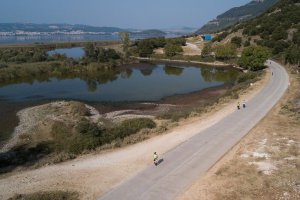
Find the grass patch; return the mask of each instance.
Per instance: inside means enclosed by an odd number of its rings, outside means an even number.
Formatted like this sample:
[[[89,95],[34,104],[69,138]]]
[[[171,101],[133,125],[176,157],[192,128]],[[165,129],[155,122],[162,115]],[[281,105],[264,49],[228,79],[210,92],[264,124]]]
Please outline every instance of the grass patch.
[[[169,111],[171,112],[166,112],[161,114],[157,116],[157,119],[161,119],[165,120],[168,119],[172,121],[173,122],[177,122],[181,119],[185,119],[188,118],[191,112],[189,111]]]
[[[123,139],[126,137],[136,133],[145,128],[151,129],[156,127],[156,126],[155,122],[151,119],[147,118],[138,118],[134,119],[129,119],[124,121],[119,125],[109,130],[110,134],[116,139],[118,138]]]
[[[129,119],[124,121],[120,124],[116,126],[112,127],[105,127],[91,122],[83,118],[78,124],[74,130],[70,129],[67,125],[61,122],[55,123],[52,128],[52,132],[54,139],[54,149],[58,152],[64,152],[72,154],[79,154],[85,151],[92,150],[102,145],[109,144],[116,140],[123,140],[124,138],[136,133],[145,128],[151,129],[157,127],[154,121],[150,119],[146,118],[138,118],[136,119]]]
[[[29,194],[18,194],[13,197],[8,199],[9,200],[79,200],[79,196],[78,193],[74,192],[56,191],[51,191],[47,192],[40,192]]]

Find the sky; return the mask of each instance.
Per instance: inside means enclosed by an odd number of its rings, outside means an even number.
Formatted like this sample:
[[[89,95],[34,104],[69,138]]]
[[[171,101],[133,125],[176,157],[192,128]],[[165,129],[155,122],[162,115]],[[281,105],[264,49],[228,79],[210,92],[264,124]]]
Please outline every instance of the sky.
[[[97,26],[107,26],[125,28],[137,28],[141,29],[160,28],[160,29],[185,26],[188,27],[200,27],[210,20],[221,14],[231,8],[243,5],[251,1],[249,0],[0,0],[0,23],[9,23],[13,22],[30,23],[56,23],[83,24]]]

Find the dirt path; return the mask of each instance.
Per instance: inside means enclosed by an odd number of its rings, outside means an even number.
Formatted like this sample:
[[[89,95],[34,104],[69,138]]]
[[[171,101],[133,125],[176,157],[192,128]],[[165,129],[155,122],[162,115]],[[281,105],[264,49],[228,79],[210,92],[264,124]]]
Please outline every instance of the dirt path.
[[[187,45],[183,47],[184,51],[184,55],[201,55],[202,50],[195,44],[187,42],[186,44]]]
[[[90,155],[81,157],[75,160],[56,165],[48,166],[39,169],[2,176],[0,179],[0,199],[6,199],[12,196],[16,193],[30,193],[39,191],[62,190],[79,191],[81,199],[94,199],[118,184],[136,174],[152,163],[151,157],[153,152],[156,151],[162,154],[168,151],[203,130],[216,123],[234,111],[236,102],[232,101],[226,105],[221,105],[213,111],[200,117],[190,119],[182,123],[177,127],[165,134],[125,148],[106,152],[96,155]],[[252,86],[249,90],[247,94],[242,95],[242,99],[249,99],[257,93],[265,84],[269,77],[266,78]]]

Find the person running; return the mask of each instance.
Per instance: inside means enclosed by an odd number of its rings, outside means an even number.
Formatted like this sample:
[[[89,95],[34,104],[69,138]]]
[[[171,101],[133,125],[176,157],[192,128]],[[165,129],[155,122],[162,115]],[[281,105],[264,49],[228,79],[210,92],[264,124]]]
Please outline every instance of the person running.
[[[153,157],[154,164],[157,165],[158,163],[158,156],[156,152],[154,152]]]

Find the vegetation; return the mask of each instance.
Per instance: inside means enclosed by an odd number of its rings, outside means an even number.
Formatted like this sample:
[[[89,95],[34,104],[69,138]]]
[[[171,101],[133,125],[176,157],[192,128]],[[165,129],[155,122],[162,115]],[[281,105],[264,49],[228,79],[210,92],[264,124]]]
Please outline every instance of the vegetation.
[[[237,36],[236,36],[231,39],[231,43],[237,46],[237,47],[241,47],[242,43],[242,38]]]
[[[136,41],[131,48],[131,51],[135,54],[136,54],[141,57],[148,57],[152,55],[155,48],[167,48],[167,50],[165,49],[167,56],[171,57],[181,52],[182,52],[182,50],[181,46],[184,46],[186,42],[185,38],[170,38],[166,39],[163,37],[159,37],[161,38],[153,38]]]
[[[217,59],[222,60],[227,60],[233,58],[237,57],[236,56],[236,46],[230,43],[226,44],[223,44],[225,45],[220,44],[215,47],[215,55]]]
[[[89,61],[90,62],[111,62],[115,60],[117,60],[121,58],[120,54],[115,51],[114,49],[108,48],[99,47],[97,46],[93,43],[89,43],[85,46],[84,51],[85,49],[85,55],[84,59]]]
[[[238,7],[233,8],[218,16],[216,20],[213,21],[216,23],[209,23],[200,28],[196,33],[200,34],[217,32],[222,30],[235,24],[241,21],[249,20],[249,19],[260,15],[277,2],[279,1],[277,0],[264,0],[263,2],[259,2],[253,1],[245,5]]]
[[[47,192],[40,192],[29,194],[18,194],[13,197],[8,199],[9,200],[79,200],[79,195],[75,192],[56,191],[49,191]]]
[[[125,59],[128,59],[129,55],[129,44],[130,46],[129,34],[126,32],[123,32],[119,33],[119,36],[122,42],[122,45]]]
[[[53,141],[55,151],[68,153],[75,154],[79,154],[86,150],[92,150],[99,146],[110,143],[115,140],[119,139],[123,139],[126,137],[136,133],[144,128],[155,128],[156,124],[151,119],[145,118],[137,118],[135,119],[129,119],[124,121],[118,125],[114,127],[105,127],[104,125],[100,125],[100,126],[85,119],[81,120],[76,127],[76,131],[72,131],[67,125],[60,122],[56,122],[52,127],[52,134],[54,139],[54,143]]]
[[[177,44],[173,44],[169,43],[165,46],[164,50],[166,55],[169,57],[175,56],[177,54],[183,52],[183,50],[181,46],[182,45]]]
[[[222,32],[223,33],[217,35],[217,36],[212,39],[212,42],[217,42],[215,41],[219,42],[226,38],[229,34],[229,32],[226,31]]]
[[[299,65],[300,58],[298,53],[299,47],[299,43],[300,27],[299,23],[300,19],[300,5],[296,4],[300,2],[297,0],[281,0],[264,14],[259,17],[252,20],[246,23],[242,23],[236,26],[233,30],[243,30],[243,34],[248,37],[255,36],[259,36],[260,39],[255,40],[256,44],[266,47],[270,48],[272,50],[272,54],[278,58],[280,58],[287,63]]]
[[[271,54],[268,48],[257,46],[252,46],[245,48],[242,53],[241,57],[238,62],[240,63],[238,64],[244,68],[244,69],[248,69],[252,71],[255,71],[260,70],[265,68],[264,64],[266,60],[270,57]]]
[[[48,59],[47,50],[40,48],[8,48],[4,49],[0,49],[0,62],[4,63],[13,62],[17,63],[32,62],[38,62],[45,61]]]
[[[212,55],[212,49],[213,51],[212,47],[212,43],[211,42],[207,42],[207,44],[206,42],[202,50],[201,55],[203,57],[207,57]]]

